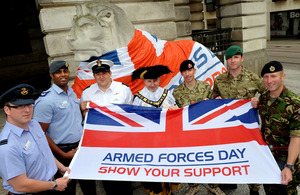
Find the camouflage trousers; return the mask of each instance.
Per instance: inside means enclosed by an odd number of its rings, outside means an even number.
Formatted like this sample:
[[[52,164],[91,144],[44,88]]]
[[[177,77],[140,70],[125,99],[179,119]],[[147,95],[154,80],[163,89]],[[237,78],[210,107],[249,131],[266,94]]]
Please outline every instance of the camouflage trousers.
[[[250,190],[255,191],[259,191],[261,184],[248,184]],[[219,184],[209,184],[210,189],[211,188],[215,188],[219,187]]]
[[[295,166],[295,170],[293,172],[293,179],[287,186],[279,184],[264,184],[264,188],[267,195],[291,195],[298,195],[297,191],[297,187],[300,183],[300,161],[298,157],[294,165]],[[272,152],[277,163],[281,170],[283,170],[285,162],[286,162],[287,155],[282,155],[281,153],[273,152]]]
[[[264,188],[266,195],[298,195],[297,190],[297,184],[290,184],[287,186],[279,184],[264,184]]]

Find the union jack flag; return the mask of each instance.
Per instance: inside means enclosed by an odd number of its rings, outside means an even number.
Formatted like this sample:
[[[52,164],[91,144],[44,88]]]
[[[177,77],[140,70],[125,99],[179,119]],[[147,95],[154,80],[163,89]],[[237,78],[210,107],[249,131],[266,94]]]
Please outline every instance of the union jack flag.
[[[249,100],[216,99],[198,102],[189,106],[175,110],[170,110],[129,105],[117,105],[99,106],[92,102],[84,124],[84,132],[79,149],[76,153],[70,166],[72,170],[70,178],[79,179],[121,180],[140,181],[186,182],[225,183],[280,183],[280,171],[268,147],[262,138],[259,127],[257,111],[252,108]]]
[[[105,107],[101,107],[93,103],[89,104],[93,108],[89,111],[85,126],[85,134],[82,142],[82,146],[95,147],[141,147],[145,148],[154,147],[187,147],[203,145],[216,145],[240,142],[257,141],[260,145],[265,145],[265,143],[260,135],[257,113],[249,104],[249,100],[232,100],[211,100],[199,102],[183,108],[174,111],[170,111],[154,108],[143,107],[130,105],[112,105]],[[116,135],[117,139],[107,139],[108,136],[112,138]],[[155,142],[149,142],[149,140],[155,140]],[[214,139],[218,137],[223,139]]]

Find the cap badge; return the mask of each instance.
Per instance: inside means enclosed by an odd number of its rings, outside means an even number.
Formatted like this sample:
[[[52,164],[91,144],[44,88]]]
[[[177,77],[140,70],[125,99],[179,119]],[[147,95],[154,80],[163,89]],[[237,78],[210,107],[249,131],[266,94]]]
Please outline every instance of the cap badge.
[[[188,68],[192,68],[192,64],[189,63],[188,66]]]
[[[65,65],[68,69],[69,65],[67,62]]]
[[[21,91],[21,95],[27,95],[28,94],[28,90],[26,88],[22,88]]]
[[[102,66],[101,65],[101,61],[99,59],[97,62],[98,67]]]
[[[270,66],[269,70],[272,72],[275,71],[275,67],[274,66]]]

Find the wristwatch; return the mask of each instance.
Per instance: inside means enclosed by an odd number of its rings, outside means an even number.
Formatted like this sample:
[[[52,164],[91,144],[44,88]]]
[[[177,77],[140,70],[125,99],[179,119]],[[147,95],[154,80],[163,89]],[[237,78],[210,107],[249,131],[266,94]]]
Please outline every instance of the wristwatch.
[[[283,166],[288,168],[293,172],[295,168],[294,169],[294,165],[285,164],[285,165]]]
[[[56,190],[57,186],[57,184],[56,180],[54,181],[53,190]]]

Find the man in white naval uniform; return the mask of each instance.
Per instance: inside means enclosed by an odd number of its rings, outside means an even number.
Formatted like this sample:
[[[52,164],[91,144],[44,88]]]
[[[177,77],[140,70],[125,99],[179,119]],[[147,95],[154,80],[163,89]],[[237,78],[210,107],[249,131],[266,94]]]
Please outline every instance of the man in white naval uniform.
[[[96,83],[90,86],[83,91],[80,102],[82,102],[80,106],[84,116],[87,111],[88,111],[87,106],[87,102],[91,101],[99,105],[99,106],[103,106],[111,104],[131,104],[133,99],[132,92],[128,86],[120,82],[112,81],[110,68],[114,65],[112,61],[108,60],[97,60],[88,64],[88,68],[92,70]],[[107,195],[115,195],[119,194],[132,195],[131,182],[125,181],[102,181],[105,190]]]
[[[132,80],[139,79],[143,79],[145,84],[145,87],[135,95],[133,103],[133,105],[136,105],[148,107],[153,107],[173,110],[178,108],[175,103],[175,99],[172,94],[166,89],[161,88],[159,85],[160,80],[160,76],[167,74],[171,72],[169,68],[166,66],[161,65],[157,65],[155,66],[140,68],[134,71],[132,75]]]
[[[92,69],[93,75],[96,81],[96,83],[90,86],[84,90],[81,96],[81,110],[86,112],[86,106],[87,102],[91,101],[101,106],[112,104],[131,104],[133,99],[132,93],[130,89],[126,84],[119,82],[113,81],[111,78],[111,73],[110,68],[114,65],[112,61],[108,60],[97,60],[88,64],[88,68]]]

